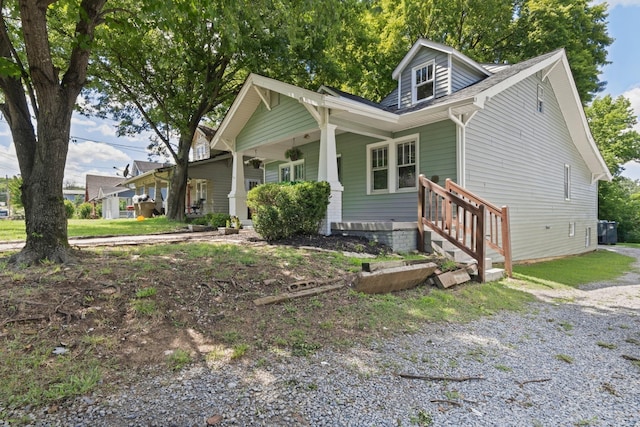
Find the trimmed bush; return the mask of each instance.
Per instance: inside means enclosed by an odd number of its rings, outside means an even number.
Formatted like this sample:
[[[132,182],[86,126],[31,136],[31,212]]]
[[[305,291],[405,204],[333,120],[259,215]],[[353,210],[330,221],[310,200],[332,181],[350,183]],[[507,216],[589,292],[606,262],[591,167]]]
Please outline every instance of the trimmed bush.
[[[74,203],[67,199],[66,200],[65,198],[64,203],[66,218],[69,219],[73,217],[75,213],[76,209]]]
[[[264,239],[272,241],[286,238],[299,234],[311,235],[317,234],[321,223],[326,213],[330,195],[330,185],[326,182],[319,182],[304,181],[300,182],[258,185],[247,194],[247,204],[252,211],[252,219],[254,228]]]
[[[231,218],[229,214],[221,213],[209,213],[205,215],[208,225],[215,228],[221,227],[225,227],[227,223]]]
[[[91,219],[92,207],[91,203],[86,202],[81,204],[77,207],[78,217],[81,219]]]

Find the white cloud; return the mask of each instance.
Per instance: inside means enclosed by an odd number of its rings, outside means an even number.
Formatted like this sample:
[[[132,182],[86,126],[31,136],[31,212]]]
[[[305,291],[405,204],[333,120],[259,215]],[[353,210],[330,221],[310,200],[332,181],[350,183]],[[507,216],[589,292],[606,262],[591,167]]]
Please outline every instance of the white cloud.
[[[103,143],[102,143],[88,141],[75,144],[70,144],[67,162],[72,161],[76,163],[87,165],[96,162],[108,161],[114,164],[130,161],[130,157],[122,151]]]
[[[622,95],[629,100],[634,111],[636,115],[636,117],[640,116],[640,86],[631,89],[623,93]],[[637,123],[634,128],[636,131],[640,132],[640,123]]]
[[[11,177],[20,174],[20,172],[15,150],[13,143],[12,142],[7,146],[0,144],[0,173],[3,177],[7,176]]]
[[[606,2],[607,4],[608,2],[608,10],[610,10],[617,6],[640,6],[640,0],[605,0],[607,1],[602,0],[598,0],[593,2],[597,4]]]

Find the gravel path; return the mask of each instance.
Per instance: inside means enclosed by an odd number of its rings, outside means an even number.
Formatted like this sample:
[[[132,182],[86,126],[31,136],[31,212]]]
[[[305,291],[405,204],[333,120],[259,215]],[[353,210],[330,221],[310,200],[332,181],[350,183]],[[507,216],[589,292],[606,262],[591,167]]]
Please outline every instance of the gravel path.
[[[629,426],[640,426],[640,367],[622,356],[640,357],[640,275],[631,273],[615,283],[592,284],[571,292],[548,291],[536,293],[546,302],[533,303],[525,313],[502,313],[467,324],[430,324],[418,333],[353,348],[342,352],[322,351],[308,358],[290,358],[271,354],[247,364],[237,363],[213,370],[201,367],[184,370],[174,376],[148,379],[114,395],[78,398],[71,407],[48,414],[43,410],[30,414],[36,425],[119,426],[205,426],[207,419],[219,426]],[[481,377],[460,382],[401,378],[398,373],[456,378]],[[614,248],[640,259],[640,249]]]

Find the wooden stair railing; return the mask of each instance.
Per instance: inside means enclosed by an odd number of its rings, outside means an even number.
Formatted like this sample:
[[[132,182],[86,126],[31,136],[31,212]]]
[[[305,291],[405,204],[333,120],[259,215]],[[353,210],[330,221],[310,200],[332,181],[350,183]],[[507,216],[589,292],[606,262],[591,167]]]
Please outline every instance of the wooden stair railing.
[[[509,209],[507,205],[500,208],[468,191],[448,178],[445,183],[445,189],[456,194],[469,201],[477,205],[485,205],[487,217],[485,223],[489,227],[485,231],[486,241],[487,245],[503,256],[505,271],[508,277],[512,277],[512,267],[509,214]]]
[[[508,208],[499,209],[465,190],[448,179],[446,183],[446,189],[420,175],[419,180],[418,222],[419,236],[419,249],[424,250],[425,239],[424,234],[424,226],[428,227],[477,261],[479,280],[485,282],[485,268],[486,244],[504,256],[506,273],[511,277],[511,259],[508,220]]]

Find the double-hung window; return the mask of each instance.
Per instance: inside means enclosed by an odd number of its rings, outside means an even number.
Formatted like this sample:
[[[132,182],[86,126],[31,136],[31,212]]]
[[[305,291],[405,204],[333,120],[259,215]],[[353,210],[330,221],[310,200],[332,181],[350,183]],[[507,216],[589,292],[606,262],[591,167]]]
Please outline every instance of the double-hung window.
[[[412,101],[415,103],[432,98],[435,93],[435,80],[434,76],[435,72],[435,61],[426,63],[412,69]]]
[[[570,200],[571,198],[571,169],[570,165],[566,164],[564,166],[564,199],[566,200]]]
[[[400,191],[415,190],[417,186],[418,164],[417,158],[418,146],[418,139],[416,135],[393,141],[388,141],[367,145],[367,194],[386,193],[392,193]]]
[[[305,179],[304,172],[304,160],[299,160],[294,162],[282,164],[279,167],[279,181],[284,182],[301,181]]]
[[[388,190],[388,146],[384,146],[377,148],[373,148],[370,153],[371,157],[371,179],[372,185],[371,190],[374,191]]]

